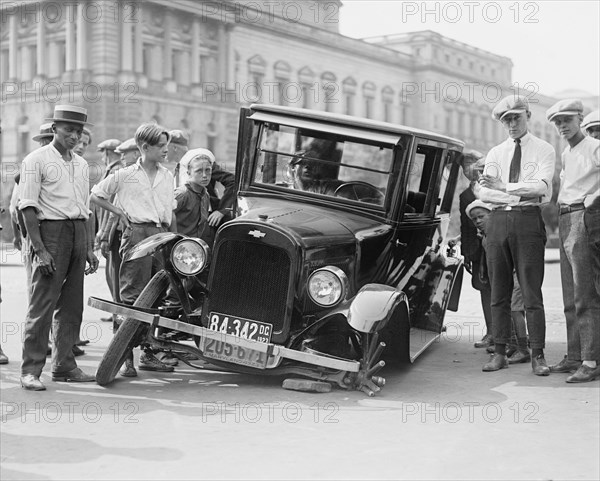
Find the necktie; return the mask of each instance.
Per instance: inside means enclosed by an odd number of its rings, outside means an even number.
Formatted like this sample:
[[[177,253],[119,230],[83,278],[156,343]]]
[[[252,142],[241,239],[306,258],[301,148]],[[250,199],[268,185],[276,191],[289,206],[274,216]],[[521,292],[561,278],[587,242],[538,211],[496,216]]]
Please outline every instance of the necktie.
[[[514,183],[518,182],[520,173],[521,165],[521,150],[520,139],[515,139],[515,147],[513,155],[510,166],[509,177],[509,183]]]

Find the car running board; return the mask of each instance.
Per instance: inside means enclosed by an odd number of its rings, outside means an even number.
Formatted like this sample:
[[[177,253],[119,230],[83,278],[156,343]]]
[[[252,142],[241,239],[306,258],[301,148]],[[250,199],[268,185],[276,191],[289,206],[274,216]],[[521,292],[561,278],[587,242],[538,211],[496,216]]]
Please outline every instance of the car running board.
[[[419,355],[440,338],[441,334],[435,332],[414,327],[410,327],[410,332],[409,344],[410,352],[409,351],[410,358],[410,362],[413,363]]]

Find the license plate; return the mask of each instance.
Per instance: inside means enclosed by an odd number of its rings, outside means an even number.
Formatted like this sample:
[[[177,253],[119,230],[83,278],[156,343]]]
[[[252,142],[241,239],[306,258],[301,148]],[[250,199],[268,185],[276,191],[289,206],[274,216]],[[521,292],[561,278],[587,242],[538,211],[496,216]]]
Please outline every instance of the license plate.
[[[208,329],[242,338],[259,342],[270,343],[272,332],[272,324],[260,322],[219,313],[211,312],[209,316]],[[205,357],[261,369],[266,369],[267,357],[266,353],[250,349],[239,345],[211,339],[203,338],[202,346],[202,350]]]
[[[243,347],[236,344],[231,344],[213,339],[206,338],[202,338],[201,349],[205,357],[218,360],[247,366],[260,369],[265,369],[267,364],[267,354],[262,352]]]
[[[211,312],[209,316],[208,329],[246,339],[266,343],[270,342],[272,333],[272,324],[265,323],[258,321],[251,320],[214,312]]]

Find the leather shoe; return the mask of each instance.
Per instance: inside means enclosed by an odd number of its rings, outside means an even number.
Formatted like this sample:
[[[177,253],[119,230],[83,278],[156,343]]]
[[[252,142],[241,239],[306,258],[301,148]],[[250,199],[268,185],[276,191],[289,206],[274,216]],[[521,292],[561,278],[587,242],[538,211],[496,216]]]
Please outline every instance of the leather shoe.
[[[530,362],[531,360],[531,356],[529,352],[530,351],[519,350],[518,348],[508,359],[508,363],[511,364],[523,363]]]
[[[8,364],[9,360],[8,358],[2,350],[0,347],[0,364]]]
[[[162,362],[164,364],[168,366],[173,366],[173,367],[177,366],[179,362],[177,358],[173,355],[169,353],[165,352],[161,352],[156,355],[156,358]]]
[[[494,342],[492,336],[488,334],[486,334],[481,340],[474,343],[474,347],[477,348],[486,348],[494,345]]]
[[[534,374],[540,376],[547,376],[550,374],[550,370],[542,353],[534,358],[532,358],[532,369]]]
[[[566,379],[566,383],[578,383],[589,382],[594,380],[600,377],[600,366],[593,368],[582,364],[577,371]]]
[[[549,367],[551,373],[564,373],[573,372],[579,369],[582,364],[581,361],[571,360],[565,355],[563,359],[558,363]]]
[[[85,354],[85,353],[86,352],[76,345],[75,344],[72,348],[72,352],[75,357],[81,356]]]
[[[36,391],[40,391],[47,390],[43,383],[39,380],[39,376],[31,374],[25,374],[21,376],[20,381],[22,388],[29,390]]]
[[[95,376],[86,374],[79,368],[74,368],[73,370],[63,373],[52,373],[52,380],[60,382],[91,382],[95,381]]]
[[[495,352],[495,346],[493,345],[486,347],[486,352],[490,354],[496,353]]]
[[[126,377],[137,377],[137,372],[134,366],[133,361],[132,359],[126,359],[122,369],[121,368],[120,374],[121,376]]]
[[[74,344],[77,346],[84,346],[90,343],[90,341],[88,340],[84,340],[80,339]]]
[[[508,364],[507,359],[505,355],[497,354],[492,354],[489,361],[482,367],[482,371],[486,372],[490,372],[499,370],[504,368],[508,368]]]
[[[145,371],[166,372],[173,372],[174,368],[165,364],[157,359],[151,352],[143,352],[140,356],[138,368]]]

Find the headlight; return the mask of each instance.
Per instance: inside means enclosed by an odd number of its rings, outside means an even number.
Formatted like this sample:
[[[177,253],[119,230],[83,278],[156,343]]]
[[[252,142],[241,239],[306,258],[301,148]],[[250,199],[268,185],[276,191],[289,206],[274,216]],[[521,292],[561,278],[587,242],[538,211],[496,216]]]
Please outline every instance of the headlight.
[[[332,266],[328,266],[312,272],[308,280],[308,293],[313,302],[322,307],[331,307],[337,304],[346,297],[348,289],[348,280],[344,272],[339,268]]]
[[[185,276],[192,276],[197,274],[203,270],[208,263],[210,250],[206,242],[200,239],[185,238],[176,243],[171,252],[171,261],[176,271]]]

